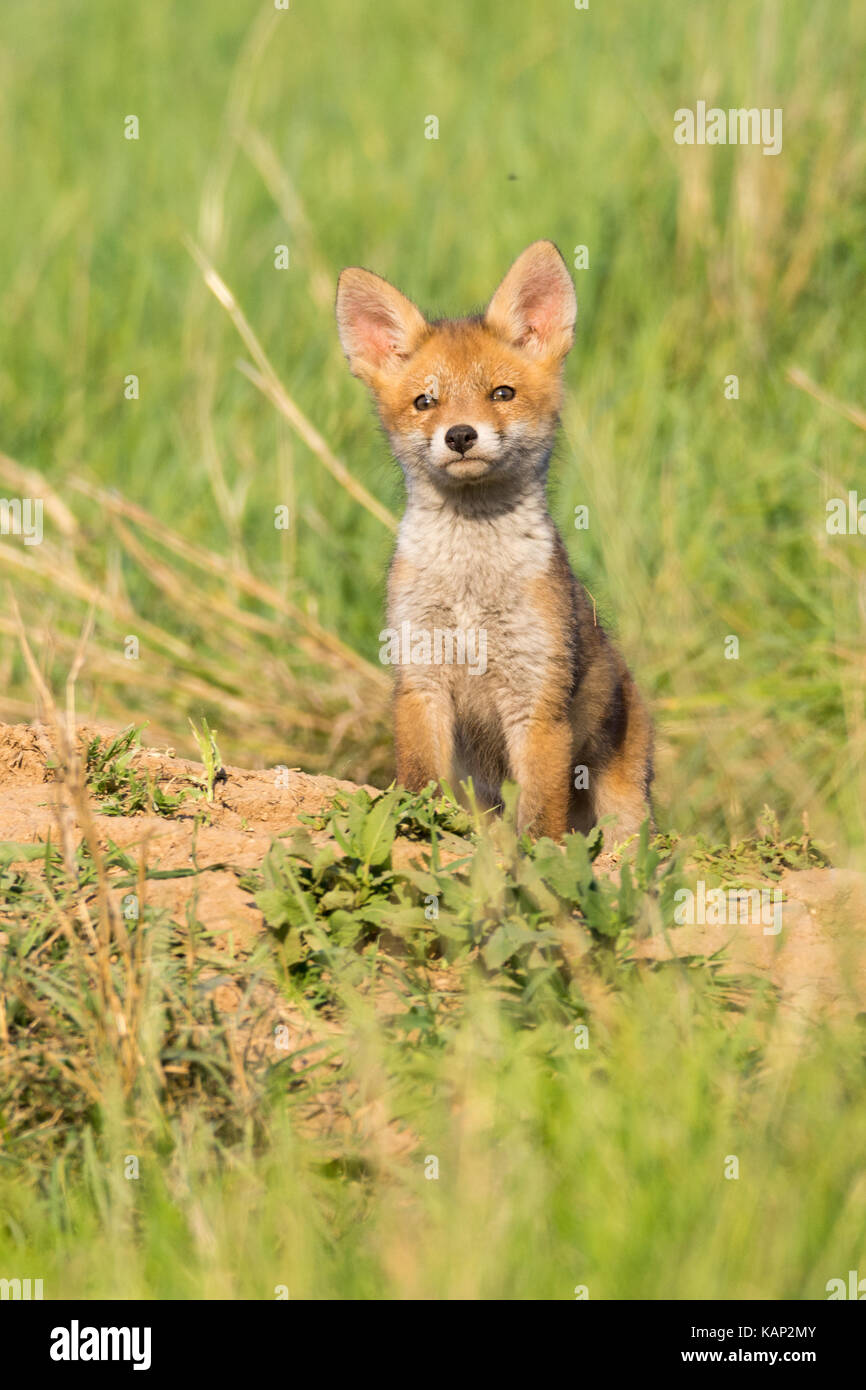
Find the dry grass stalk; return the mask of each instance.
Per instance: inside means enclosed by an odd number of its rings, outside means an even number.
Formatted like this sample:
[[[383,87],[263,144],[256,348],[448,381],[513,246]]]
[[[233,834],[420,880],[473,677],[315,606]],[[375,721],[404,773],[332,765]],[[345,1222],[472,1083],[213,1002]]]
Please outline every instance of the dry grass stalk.
[[[207,287],[229,315],[239,335],[254,359],[258,372],[254,372],[246,363],[240,363],[239,367],[280,412],[312,452],[335,479],[353,498],[392,532],[396,532],[397,522],[393,514],[358,481],[342,461],[338,459],[319,432],[284,388],[252,328],[231,291],[199,247],[187,240],[187,247],[200,269]]]

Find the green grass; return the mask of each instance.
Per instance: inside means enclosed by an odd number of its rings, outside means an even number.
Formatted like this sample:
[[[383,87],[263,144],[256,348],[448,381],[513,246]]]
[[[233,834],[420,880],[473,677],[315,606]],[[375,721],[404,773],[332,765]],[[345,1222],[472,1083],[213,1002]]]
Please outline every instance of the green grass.
[[[81,1179],[59,1158],[39,1195],[21,1172],[2,1178],[2,1268],[44,1276],[46,1296],[272,1298],[281,1284],[295,1297],[573,1297],[576,1285],[587,1285],[590,1298],[824,1298],[826,1282],[862,1264],[866,1199],[858,1156],[866,1139],[862,1108],[862,1038],[818,1036],[805,1056],[780,1049],[757,1071],[755,1033],[748,1018],[723,1031],[702,990],[652,978],[626,992],[610,1035],[591,1030],[589,1050],[577,1052],[567,1029],[516,1030],[477,993],[439,1053],[382,1040],[370,1017],[359,1010],[353,1080],[419,1135],[411,1154],[370,1162],[378,1137],[357,1104],[356,1141],[328,1163],[279,1106],[264,1112],[265,1148],[241,1138],[228,1155],[192,1112],[172,1127],[161,1145],[142,1141],[109,1121]],[[123,1178],[128,1154],[139,1156],[139,1180]],[[425,1159],[438,1158],[438,1178],[425,1179]],[[739,1160],[739,1178],[724,1177],[731,1155]]]
[[[866,1232],[866,1192],[859,1166],[866,1125],[860,1104],[865,1042],[856,1021],[804,1029],[768,990],[701,956],[655,969],[635,965],[632,944],[668,921],[678,864],[643,840],[634,861],[612,881],[591,872],[599,838],[571,837],[563,857],[547,842],[518,842],[512,818],[473,824],[447,799],[342,797],[317,824],[337,839],[314,852],[308,837],[272,846],[261,875],[242,875],[270,927],[252,952],[229,953],[197,918],[194,882],[185,922],[146,906],[146,869],[112,846],[95,860],[83,845],[70,863],[47,851],[40,867],[16,845],[5,846],[0,1091],[0,1268],[44,1279],[46,1297],[292,1298],[821,1298],[829,1280],[857,1266]],[[448,864],[398,868],[392,858],[396,833],[450,850]],[[136,890],[142,911],[123,918],[106,910],[103,889]],[[236,992],[228,1014],[213,1004],[218,987]]]
[[[197,753],[187,720],[217,729],[226,765],[285,764],[388,785],[394,772],[385,681],[377,660],[391,532],[239,367],[257,355],[203,278],[202,256],[229,287],[287,395],[381,508],[400,513],[401,485],[363,391],[343,363],[332,316],[340,267],[359,262],[388,277],[434,314],[482,305],[520,248],[539,236],[590,249],[589,269],[574,271],[581,310],[550,494],[573,560],[649,697],[658,724],[657,821],[670,836],[704,837],[705,867],[726,879],[827,845],[834,864],[866,863],[866,561],[862,536],[827,536],[825,502],[862,485],[866,298],[866,14],[852,0],[699,6],[448,0],[423,11],[407,1],[294,0],[287,14],[251,0],[121,7],[106,0],[6,0],[0,29],[0,309],[0,493],[46,496],[44,544],[0,539],[0,561],[48,680],[61,687],[92,609],[94,630],[77,684],[78,711]],[[356,975],[385,949],[370,923],[315,980],[320,1003],[352,1040],[340,1062],[340,1136],[307,1133],[299,1107],[310,1098],[238,1067],[228,1026],[207,1021],[207,951],[191,918],[141,923],[155,962],[132,1000],[144,1062],[111,1047],[110,980],[57,964],[66,1003],[44,1027],[93,1083],[64,1120],[67,1097],[25,1015],[3,1061],[33,1092],[0,1108],[0,1274],[38,1272],[48,1292],[164,1296],[396,1296],[593,1296],[821,1297],[827,1280],[863,1263],[862,1036],[842,1021],[793,1032],[772,997],[748,989],[735,1010],[711,968],[633,972],[609,945],[593,953],[593,1000],[540,986],[517,1008],[470,969],[459,1008],[421,994],[421,1039],[382,1021]],[[784,109],[784,150],[676,147],[672,113],[697,101]],[[60,923],[41,897],[39,872],[1,858],[4,923],[14,918],[17,967]],[[0,718],[30,719],[35,708],[14,619],[0,612]],[[232,963],[244,991],[262,971],[276,990],[296,990],[276,928],[253,961]],[[55,888],[77,934],[80,893],[102,891],[92,851]],[[479,883],[453,907],[456,939],[480,947]],[[165,1057],[205,1029],[210,1070],[186,1057],[161,1081]],[[368,879],[311,886],[317,932],[325,892],[364,894]],[[391,1119],[414,1136],[405,1153],[388,1150]],[[637,918],[659,901],[646,884],[632,887]],[[428,805],[414,834],[447,833]],[[540,973],[525,951],[511,991]],[[589,1021],[589,1050],[573,1048],[575,1019]],[[257,892],[284,893],[280,863]],[[795,368],[818,387],[820,400],[788,379]],[[126,115],[139,116],[140,140],[122,138]],[[122,1177],[126,1154],[140,1157],[140,1179]],[[723,1179],[727,1154],[740,1156],[740,1179]],[[439,1156],[439,1180],[424,1179],[426,1154]],[[574,530],[576,505],[589,506],[589,530]],[[767,804],[779,823],[752,835]],[[280,244],[290,246],[289,270],[273,267]],[[439,117],[439,140],[423,138],[429,114]],[[724,659],[727,636],[739,637],[739,660]],[[739,376],[739,400],[723,395],[729,373]],[[63,931],[46,953],[73,949]]]

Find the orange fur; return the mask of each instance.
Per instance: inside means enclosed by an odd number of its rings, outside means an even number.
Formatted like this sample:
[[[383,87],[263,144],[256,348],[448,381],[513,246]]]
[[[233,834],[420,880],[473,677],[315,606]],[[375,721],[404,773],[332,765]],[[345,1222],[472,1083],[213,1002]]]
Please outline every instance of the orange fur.
[[[398,780],[411,789],[468,771],[488,804],[495,804],[505,776],[519,783],[518,823],[538,833],[559,837],[569,828],[587,829],[601,817],[614,816],[619,839],[634,832],[648,812],[652,762],[652,726],[629,670],[596,620],[592,604],[570,569],[565,548],[547,511],[544,488],[562,397],[561,366],[573,340],[576,303],[569,273],[552,242],[537,242],[513,264],[481,317],[430,322],[394,287],[363,269],[342,272],[336,311],[340,335],[352,369],[372,389],[381,420],[407,478],[408,499],[389,580],[389,622],[416,635],[443,628],[484,632],[486,669],[473,672],[403,660],[396,681],[395,720]],[[576,787],[576,768],[588,768],[589,787]]]

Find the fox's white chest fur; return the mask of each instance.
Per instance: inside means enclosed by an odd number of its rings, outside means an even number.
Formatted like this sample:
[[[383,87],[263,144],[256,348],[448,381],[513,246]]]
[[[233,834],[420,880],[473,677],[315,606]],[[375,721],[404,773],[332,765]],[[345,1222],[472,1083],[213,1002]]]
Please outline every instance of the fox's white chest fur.
[[[468,628],[490,620],[495,624],[523,607],[522,600],[531,582],[542,577],[549,567],[553,548],[552,526],[543,506],[527,501],[516,509],[485,519],[467,516],[445,505],[437,509],[407,509],[400,527],[396,558],[406,560],[414,572],[409,589],[393,596],[392,619],[422,623],[434,617]]]
[[[533,605],[532,586],[549,572],[554,544],[552,523],[541,500],[529,498],[516,508],[483,518],[466,515],[450,507],[408,509],[401,524],[395,562],[400,581],[391,585],[388,617],[390,628],[400,631],[406,623],[413,642],[441,630],[462,632],[471,659],[463,663],[412,663],[409,674],[414,688],[448,690],[458,716],[497,724],[504,730],[528,716],[550,654],[550,632],[539,622],[537,600]],[[483,671],[477,658],[480,650],[484,654]]]

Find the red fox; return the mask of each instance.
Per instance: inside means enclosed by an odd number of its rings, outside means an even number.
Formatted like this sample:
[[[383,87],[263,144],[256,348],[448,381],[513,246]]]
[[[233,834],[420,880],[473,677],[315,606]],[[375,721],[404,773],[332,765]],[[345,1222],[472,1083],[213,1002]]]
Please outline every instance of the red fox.
[[[572,279],[554,243],[539,240],[519,255],[481,316],[429,322],[394,286],[364,268],[347,268],[339,277],[336,310],[340,339],[352,372],[370,386],[391,447],[405,474],[407,498],[388,584],[389,652],[398,649],[394,715],[398,782],[409,790],[471,776],[481,804],[495,807],[505,778],[518,783],[518,827],[558,839],[569,829],[588,830],[602,817],[616,817],[614,843],[631,836],[648,815],[653,750],[651,721],[626,664],[594,617],[594,605],[570,569],[566,549],[546,506],[546,479],[562,398],[562,363],[573,343],[577,306]]]

